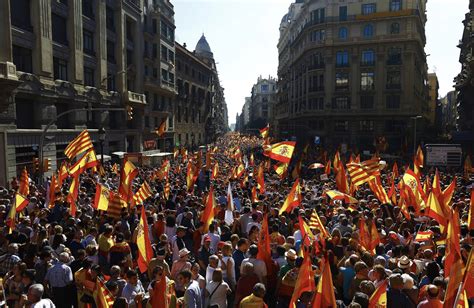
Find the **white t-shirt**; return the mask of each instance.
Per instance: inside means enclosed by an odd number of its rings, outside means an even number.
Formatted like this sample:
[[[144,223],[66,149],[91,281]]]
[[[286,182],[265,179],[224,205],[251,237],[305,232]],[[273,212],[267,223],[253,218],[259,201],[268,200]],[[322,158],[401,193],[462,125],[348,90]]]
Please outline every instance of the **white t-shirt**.
[[[235,263],[234,259],[230,256],[224,256],[222,259],[222,261],[219,261],[219,265],[218,266],[222,268],[222,263],[226,264],[223,266],[227,269],[225,270],[224,269],[222,270],[223,278],[224,280],[229,281],[229,278],[232,282],[230,283],[234,286],[236,284],[235,277]],[[231,277],[229,277],[227,272],[228,262],[230,262],[231,272]]]
[[[206,289],[209,294],[206,298],[206,302],[209,303],[209,306],[216,305],[223,308],[223,307],[227,307],[227,293],[230,288],[229,287],[227,283],[223,281],[219,286],[219,283],[217,282],[212,281],[207,284]],[[210,299],[209,297],[212,293],[212,297]]]
[[[49,299],[41,299],[40,301],[31,305],[30,308],[54,308],[56,307],[53,302]]]

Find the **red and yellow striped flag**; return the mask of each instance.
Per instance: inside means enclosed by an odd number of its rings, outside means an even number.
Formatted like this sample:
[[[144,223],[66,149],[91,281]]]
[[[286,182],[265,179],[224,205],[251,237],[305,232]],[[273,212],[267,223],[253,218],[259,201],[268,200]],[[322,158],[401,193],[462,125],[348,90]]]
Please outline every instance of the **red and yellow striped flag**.
[[[149,235],[149,231],[147,219],[145,212],[145,208],[143,205],[141,209],[141,214],[140,221],[138,226],[137,237],[136,242],[138,250],[138,258],[137,262],[140,272],[143,273],[147,271],[150,260],[153,258],[153,251],[150,240]]]
[[[379,158],[375,158],[370,160],[359,163],[350,163],[346,165],[352,182],[354,186],[359,186],[371,180],[380,175],[379,166]]]
[[[371,296],[369,300],[369,308],[380,308],[387,307],[387,292],[388,282],[386,279],[375,291]]]
[[[219,165],[216,161],[212,169],[211,180],[216,180],[218,176],[219,169]]]
[[[314,209],[311,215],[309,227],[314,230],[319,230],[322,237],[328,239],[330,236],[327,230],[320,220],[319,216],[316,211]]]
[[[133,199],[132,205],[135,206],[141,204],[147,199],[152,196],[152,193],[151,188],[147,182],[145,180],[137,192],[134,194]]]
[[[108,204],[107,215],[115,219],[117,219],[121,217],[122,209],[127,207],[127,202],[121,198],[119,194],[114,192],[110,192],[110,195]]]
[[[114,297],[112,293],[111,293],[105,285],[101,278],[98,277],[96,281],[95,287],[93,293],[93,297],[97,308],[109,308],[113,306],[114,302]]]
[[[201,217],[201,221],[203,224],[203,233],[207,233],[209,229],[209,226],[212,222],[214,218],[216,206],[216,202],[215,198],[214,189],[212,185],[209,191],[209,192],[209,193],[207,197],[206,205]]]
[[[64,152],[66,156],[70,159],[72,159],[81,153],[93,148],[93,145],[89,134],[87,130],[84,130],[74,139],[69,143]]]
[[[26,170],[26,166],[22,171],[20,178],[20,182],[18,192],[19,193],[24,196],[28,196],[29,194],[29,177],[27,169]]]
[[[171,187],[170,183],[167,181],[164,187],[164,196],[166,200],[169,200],[169,198]]]
[[[295,148],[296,142],[286,141],[278,143],[268,146],[267,145],[264,149],[264,155],[271,158],[272,159],[279,161],[283,163],[289,163],[293,154]]]
[[[69,176],[69,172],[68,167],[66,162],[63,162],[58,172],[58,186],[61,187],[65,179]]]
[[[299,205],[300,205],[302,199],[301,194],[301,188],[299,183],[299,179],[297,179],[294,183],[286,199],[279,212],[280,216],[283,212],[287,212],[290,213],[293,209]]]
[[[338,307],[335,297],[331,270],[329,260],[326,256],[321,261],[321,275],[319,279],[315,294],[312,303],[312,308],[331,307]]]
[[[380,202],[384,204],[391,204],[391,201],[386,192],[381,182],[380,175],[369,181],[369,186],[372,191]]]
[[[446,243],[446,247],[444,265],[444,270],[445,278],[450,278],[447,286],[444,303],[444,307],[454,307],[459,286],[461,284],[463,277],[464,266],[460,250],[460,240],[459,233],[460,235],[459,217],[456,210],[451,210],[451,214],[448,220]]]
[[[336,177],[335,177],[337,189],[342,192],[347,194],[350,193],[349,185],[348,182],[346,172],[343,165],[341,161],[339,161],[339,165],[338,167],[334,166],[334,167],[336,171]]]

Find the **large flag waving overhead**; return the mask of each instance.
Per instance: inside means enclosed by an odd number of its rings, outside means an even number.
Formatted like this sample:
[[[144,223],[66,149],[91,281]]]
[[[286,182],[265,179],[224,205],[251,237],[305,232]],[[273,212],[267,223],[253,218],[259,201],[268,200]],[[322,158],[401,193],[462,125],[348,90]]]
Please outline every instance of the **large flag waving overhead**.
[[[446,248],[444,264],[445,278],[449,277],[449,281],[446,290],[444,305],[444,307],[453,307],[455,302],[459,286],[462,283],[464,266],[460,250],[460,240],[459,236],[460,230],[459,221],[459,217],[456,210],[452,210],[447,229]]]
[[[376,308],[387,307],[387,291],[388,281],[386,280],[379,285],[379,286],[371,296],[369,300],[369,308]]]
[[[260,194],[266,193],[265,192],[265,187],[264,172],[264,168],[263,163],[261,163],[258,168],[257,175],[257,186],[259,190]]]
[[[77,155],[90,149],[93,148],[93,145],[89,134],[87,130],[84,130],[74,139],[69,143],[64,152],[66,156],[70,159],[72,159],[77,156]]]
[[[286,199],[279,212],[280,216],[283,212],[290,212],[301,203],[302,198],[301,195],[301,188],[299,183],[299,179],[297,179],[294,183]]]
[[[338,166],[335,165],[334,168],[336,170],[336,174],[335,178],[336,182],[336,186],[338,190],[344,193],[348,194],[350,190],[349,191],[349,186],[346,173],[344,166],[340,160],[339,161]]]
[[[91,148],[72,166],[70,167],[69,172],[71,175],[84,173],[83,172],[86,170],[95,167],[99,165],[99,161],[96,156],[95,152],[93,148]]]
[[[140,221],[138,227],[136,243],[138,248],[138,258],[137,262],[141,273],[147,271],[149,263],[153,256],[153,251],[149,237],[149,231],[148,226],[147,219],[144,206],[142,206],[141,210],[141,214]]]
[[[340,192],[336,190],[329,190],[324,193],[328,196],[328,197],[334,200],[341,200],[345,202],[343,203],[349,204],[353,204],[358,203],[358,200],[351,196],[347,194]]]
[[[368,160],[361,163],[357,163],[353,162],[346,165],[351,179],[352,185],[359,186],[371,180],[371,179],[375,179],[376,176],[380,175],[379,167],[380,163],[378,158],[375,158]]]
[[[152,193],[151,188],[147,182],[148,181],[144,181],[142,185],[133,197],[133,205],[135,206],[141,204],[147,199],[152,196]]]
[[[27,168],[26,170],[26,166],[22,171],[20,178],[20,182],[18,192],[19,193],[24,196],[28,196],[29,194],[29,178]]]
[[[266,147],[264,150],[264,155],[278,161],[285,163],[289,163],[293,154],[295,148],[296,142],[286,141],[278,143]]]
[[[203,228],[204,228],[203,232],[206,233],[208,232],[209,226],[212,222],[214,218],[216,206],[216,202],[215,197],[214,190],[213,186],[211,186],[207,199],[206,205],[201,217],[201,221],[203,224]]]
[[[296,303],[300,296],[305,292],[312,292],[315,288],[314,273],[312,269],[312,263],[309,254],[305,254],[302,265],[300,267],[294,290],[290,301],[289,308],[296,308]]]
[[[96,189],[93,207],[98,210],[107,211],[109,206],[109,201],[111,198],[111,193],[109,189],[102,185],[98,183],[96,185]]]
[[[138,174],[138,170],[134,165],[133,163],[128,160],[124,159],[124,164],[121,171],[120,184],[118,192],[122,199],[126,201],[128,203],[130,202],[133,196],[132,187],[132,183],[134,179]]]
[[[259,130],[262,137],[263,138],[265,139],[266,138],[269,136],[269,124],[267,124],[267,126]]]

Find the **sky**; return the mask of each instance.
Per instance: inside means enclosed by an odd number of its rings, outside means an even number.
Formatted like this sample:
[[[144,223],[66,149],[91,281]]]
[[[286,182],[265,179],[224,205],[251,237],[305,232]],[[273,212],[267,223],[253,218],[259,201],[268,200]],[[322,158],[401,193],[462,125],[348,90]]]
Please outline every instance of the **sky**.
[[[175,8],[176,41],[182,44],[186,42],[188,50],[193,51],[199,38],[204,33],[216,60],[221,84],[225,88],[224,92],[229,112],[229,124],[235,123],[236,114],[241,112],[245,97],[250,96],[252,85],[256,82],[258,77],[277,76],[278,58],[277,46],[279,35],[279,26],[283,15],[287,13],[289,5],[295,1],[287,0],[170,0]],[[453,79],[460,71],[458,43],[462,36],[463,26],[462,22],[468,10],[469,0],[429,0],[427,4],[428,21],[426,25],[427,44],[425,50],[428,55],[429,72],[435,71],[438,75],[440,86],[439,93],[441,97],[453,89]]]

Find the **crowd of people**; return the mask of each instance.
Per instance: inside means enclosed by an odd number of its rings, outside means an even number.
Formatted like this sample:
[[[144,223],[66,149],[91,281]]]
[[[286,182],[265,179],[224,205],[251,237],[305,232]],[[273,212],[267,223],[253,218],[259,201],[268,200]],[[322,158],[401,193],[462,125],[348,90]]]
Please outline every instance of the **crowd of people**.
[[[365,184],[351,194],[357,200],[356,204],[330,198],[324,192],[337,189],[334,173],[321,178],[322,169],[308,169],[309,164],[322,161],[328,156],[311,148],[305,153],[296,150],[294,157],[303,157],[300,175],[302,201],[289,212],[279,212],[293,184],[292,163],[284,179],[270,168],[265,168],[265,192],[255,196],[257,167],[269,160],[263,155],[262,138],[229,133],[208,148],[212,153],[212,160],[206,160],[206,155],[180,154],[170,160],[169,174],[164,178],[158,175],[160,166],[138,166],[139,172],[133,183],[134,192],[147,180],[153,195],[141,204],[124,207],[118,218],[93,208],[97,182],[116,192],[120,184],[120,175],[115,164],[107,163],[102,173],[89,170],[81,175],[76,211],[73,217],[67,197],[72,179],[67,179],[56,193],[55,206],[48,206],[48,184],[29,183],[28,205],[17,215],[14,227],[7,223],[8,214],[15,201],[16,181],[0,189],[0,213],[3,230],[0,234],[0,275],[3,279],[1,292],[7,307],[183,307],[187,308],[228,307],[254,308],[259,307],[318,307],[315,301],[325,262],[329,265],[336,307],[368,307],[376,292],[386,292],[386,301],[376,307],[442,307],[450,277],[461,273],[462,269],[452,268],[449,278],[445,276],[446,228],[411,204],[402,210],[397,204],[382,203]],[[459,216],[460,229],[459,238],[462,263],[467,265],[474,238],[474,231],[469,227],[472,181],[462,173],[439,171],[439,180],[444,189],[456,176],[457,184],[449,205]],[[153,252],[146,271],[141,272],[137,265],[138,252],[137,237],[140,231],[148,232]],[[368,226],[375,225],[379,240],[372,251],[361,245],[360,230],[361,220]],[[293,296],[300,287],[299,274],[305,264],[309,259],[314,287]],[[193,188],[187,187],[187,160],[201,158],[200,170]],[[210,187],[214,190],[217,205],[212,222],[202,221]],[[303,235],[301,223],[305,221],[309,225],[316,212],[324,229],[311,228],[311,236]],[[237,148],[242,152],[245,173],[236,179],[233,170],[237,163],[234,154]],[[381,183],[388,192],[394,176],[388,165],[381,173]],[[146,211],[148,230],[140,230],[139,223],[142,206]],[[420,183],[433,178],[435,170],[424,168],[421,173]],[[229,208],[229,182],[233,199],[232,220],[225,219]],[[418,233],[429,231],[430,237],[422,240],[415,240]],[[220,167],[215,179],[209,162]],[[269,241],[270,251],[262,251],[262,240]],[[169,198],[165,197],[165,187],[168,182],[170,187]],[[398,183],[404,172],[400,167],[400,175],[393,180]],[[341,157],[345,163],[350,159],[348,154]],[[269,255],[271,260],[261,258],[263,254]],[[105,298],[107,302],[98,302],[97,298]],[[401,198],[398,189],[394,198]],[[267,229],[270,238],[263,238]]]

